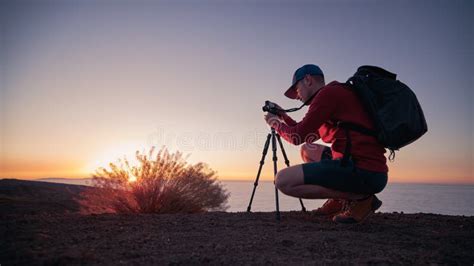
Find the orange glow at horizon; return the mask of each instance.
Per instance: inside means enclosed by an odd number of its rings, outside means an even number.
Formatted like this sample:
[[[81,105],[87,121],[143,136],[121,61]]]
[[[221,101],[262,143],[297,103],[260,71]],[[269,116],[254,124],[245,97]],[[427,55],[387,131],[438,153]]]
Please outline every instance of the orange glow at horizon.
[[[132,166],[138,164],[135,155],[136,151],[148,153],[149,149],[136,142],[129,142],[114,142],[100,147],[100,151],[89,151],[88,161],[61,160],[54,160],[51,155],[47,158],[21,159],[2,158],[0,168],[0,178],[13,178],[30,179],[54,177],[61,178],[90,178],[100,166],[108,168],[109,163],[120,164],[118,160],[126,158]],[[407,150],[398,153],[395,162],[387,162],[389,169],[389,182],[410,183],[441,183],[474,184],[472,165],[468,163],[469,157],[462,160],[445,160],[446,164],[441,165],[431,163],[432,158],[419,158],[415,152]],[[255,180],[261,155],[260,147],[256,147],[255,151],[243,151],[239,155],[237,151],[228,151],[224,150],[183,152],[184,156],[189,155],[188,163],[204,162],[217,172],[217,177],[221,180],[246,180],[251,181]],[[273,164],[271,158],[271,154],[267,154],[260,178],[263,181],[273,181]],[[285,145],[290,160],[292,165],[302,163],[299,157],[298,147]],[[283,168],[283,158],[278,159],[278,170]],[[177,149],[167,149],[174,153]],[[156,148],[155,153],[160,150]]]
[[[78,178],[88,177],[85,173],[81,171],[81,163],[66,161],[24,160],[3,160],[0,166],[0,178],[12,178],[31,179],[53,177]]]
[[[56,161],[34,161],[20,160],[3,162],[0,174],[0,178],[9,178],[32,179],[53,177],[62,178],[90,178],[97,168],[88,168],[92,165],[103,166],[107,168],[109,162],[117,163],[117,158],[114,152],[109,153],[103,153],[102,159],[94,164],[87,164],[84,168],[84,164],[65,161],[64,162]],[[451,183],[456,184],[474,184],[474,178],[461,170],[455,171],[454,168],[444,171],[449,173],[449,178],[437,169],[428,169],[412,168],[402,169],[402,167],[395,167],[396,164],[389,164],[390,169],[389,176],[389,182],[402,183],[436,183],[447,184]],[[251,170],[247,169],[239,171],[231,168],[229,169],[218,167],[217,168],[210,164],[211,168],[217,171],[218,180],[241,180],[254,181],[258,170],[258,163]],[[262,181],[273,181],[273,170],[271,164],[267,163],[263,167],[260,179]],[[136,161],[135,156],[126,156],[131,165],[135,165]],[[136,178],[131,177],[132,183]],[[111,153],[111,157],[104,156]]]

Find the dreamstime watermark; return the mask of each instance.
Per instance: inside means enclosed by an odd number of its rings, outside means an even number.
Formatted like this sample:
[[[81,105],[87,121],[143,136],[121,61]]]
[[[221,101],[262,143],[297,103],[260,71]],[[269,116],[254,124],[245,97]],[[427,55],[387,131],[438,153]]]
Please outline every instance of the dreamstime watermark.
[[[262,147],[268,133],[263,131],[253,130],[246,132],[223,131],[217,132],[195,131],[188,131],[176,132],[166,129],[163,127],[158,127],[156,130],[147,136],[147,146],[165,146],[172,149],[177,149],[184,152],[197,151],[238,151],[258,149]]]
[[[174,132],[163,127],[158,127],[155,131],[149,134],[146,141],[147,146],[157,146],[155,147],[165,146],[171,149],[177,149],[184,152],[199,151],[244,151],[246,150],[257,151],[263,148],[270,130],[266,131],[254,129],[253,130],[236,132],[234,131],[220,131],[215,132],[197,131],[192,131]],[[306,135],[303,142],[301,136],[297,134],[288,135],[292,142],[297,144],[305,142],[311,143],[320,138],[316,133]]]

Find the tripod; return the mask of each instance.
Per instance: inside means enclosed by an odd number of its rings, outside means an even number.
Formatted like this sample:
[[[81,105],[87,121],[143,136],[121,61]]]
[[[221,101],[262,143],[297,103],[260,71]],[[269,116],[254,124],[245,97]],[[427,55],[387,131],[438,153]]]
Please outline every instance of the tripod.
[[[261,160],[260,159],[260,164],[254,185],[252,193],[249,204],[247,208],[247,212],[251,212],[251,205],[253,200],[260,176],[262,168],[263,167],[265,158],[268,151],[269,145],[271,139],[273,156],[274,176],[274,186],[275,184],[275,178],[277,171],[277,147],[276,143],[277,139],[284,158],[286,166],[289,167],[290,165],[279,134],[275,132],[275,130],[271,127],[271,133],[268,134],[264,147]],[[279,202],[278,191],[275,185],[275,192],[276,214],[276,220],[280,220]],[[306,211],[306,209],[302,202],[301,198],[299,199],[302,209],[302,211]]]

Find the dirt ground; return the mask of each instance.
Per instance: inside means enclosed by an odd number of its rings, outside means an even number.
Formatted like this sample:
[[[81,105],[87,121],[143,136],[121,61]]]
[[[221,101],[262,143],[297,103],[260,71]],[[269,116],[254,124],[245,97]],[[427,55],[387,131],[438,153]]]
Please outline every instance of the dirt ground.
[[[281,221],[276,221],[274,213],[234,213],[216,212],[199,214],[139,215],[119,215],[115,214],[83,215],[77,213],[73,201],[66,201],[80,189],[73,185],[37,184],[0,180],[0,265],[75,264],[157,264],[161,265],[202,264],[373,264],[474,264],[474,217],[421,214],[377,213],[361,225],[338,225],[327,219],[300,212],[283,212]],[[52,195],[49,199],[43,195]]]

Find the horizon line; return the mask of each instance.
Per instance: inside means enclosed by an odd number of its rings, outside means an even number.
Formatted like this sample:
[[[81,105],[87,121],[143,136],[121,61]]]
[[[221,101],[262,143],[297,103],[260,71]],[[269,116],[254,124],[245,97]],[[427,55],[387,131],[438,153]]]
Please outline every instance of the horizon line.
[[[2,177],[0,180],[7,179],[12,179],[30,181],[54,180],[90,180],[93,178],[91,177],[80,177],[74,178],[54,177],[50,177],[34,178],[30,179],[24,178],[6,177]],[[395,184],[411,184],[434,185],[461,185],[474,186],[474,182],[472,183],[466,183],[458,182],[460,183],[440,182],[437,183],[433,182],[421,182],[417,181],[413,182],[406,181],[400,182],[402,181],[390,181],[389,179],[388,183]],[[216,179],[220,181],[231,182],[253,182],[256,180],[250,179],[226,179],[218,178]],[[271,182],[274,180],[268,179],[262,179],[258,181],[261,182]]]

